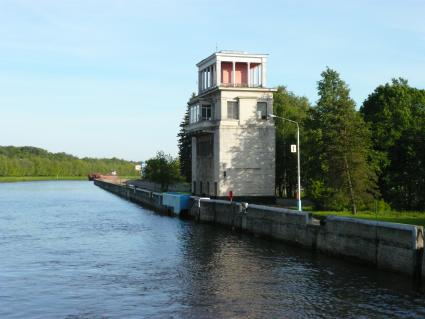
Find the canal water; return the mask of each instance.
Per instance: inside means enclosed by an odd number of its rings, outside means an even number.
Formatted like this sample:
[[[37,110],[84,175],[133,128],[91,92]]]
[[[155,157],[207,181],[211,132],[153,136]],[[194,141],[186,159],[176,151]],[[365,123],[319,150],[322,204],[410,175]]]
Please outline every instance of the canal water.
[[[158,215],[83,181],[57,181],[0,184],[0,318],[252,318],[425,318],[425,297],[410,279],[389,273],[383,273],[297,248],[239,233],[218,226],[201,224]]]

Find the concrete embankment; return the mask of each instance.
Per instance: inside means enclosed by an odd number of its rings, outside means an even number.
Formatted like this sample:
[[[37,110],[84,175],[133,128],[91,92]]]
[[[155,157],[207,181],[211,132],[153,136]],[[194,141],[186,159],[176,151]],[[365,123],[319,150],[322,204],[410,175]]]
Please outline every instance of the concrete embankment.
[[[364,220],[344,217],[329,216],[319,224],[308,212],[296,212],[288,209],[219,200],[202,199],[196,198],[192,202],[187,215],[199,221],[221,224],[232,228],[302,246],[320,252],[371,265],[379,269],[393,271],[412,276],[421,276],[425,281],[425,256],[423,256],[423,227],[419,226]],[[164,212],[168,210],[162,205],[162,194],[115,184],[95,180],[95,184],[109,191],[157,211]]]
[[[163,213],[168,213],[168,209],[162,205],[162,193],[156,192],[151,191],[138,188],[131,188],[125,185],[121,184],[116,184],[111,182],[99,180],[95,180],[94,184],[98,186],[119,196],[123,197],[127,199],[135,202],[143,206],[158,212]]]

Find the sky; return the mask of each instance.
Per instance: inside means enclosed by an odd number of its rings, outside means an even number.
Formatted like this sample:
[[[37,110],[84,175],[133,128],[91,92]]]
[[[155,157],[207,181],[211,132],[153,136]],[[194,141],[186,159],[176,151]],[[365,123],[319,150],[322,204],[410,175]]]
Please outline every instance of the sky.
[[[284,85],[295,94],[307,97],[313,105],[317,100],[317,83],[323,70],[328,66],[338,71],[351,90],[351,95],[358,107],[376,87],[396,77],[405,77],[412,86],[425,89],[425,0],[330,1],[278,0],[274,1],[228,0],[205,1],[201,0],[164,1],[122,0],[0,0],[0,145],[35,146],[54,152],[65,152],[81,157],[116,157],[131,160],[147,160],[160,150],[177,155],[176,136],[190,96],[197,88],[197,76],[196,63],[217,50],[237,50],[269,54],[268,83],[270,87]]]

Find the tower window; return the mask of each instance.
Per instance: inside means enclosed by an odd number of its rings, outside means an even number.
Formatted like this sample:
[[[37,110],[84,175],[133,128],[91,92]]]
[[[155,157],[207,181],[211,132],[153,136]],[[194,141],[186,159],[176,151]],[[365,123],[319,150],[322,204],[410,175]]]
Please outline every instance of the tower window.
[[[227,104],[227,118],[230,119],[239,119],[239,105],[237,101],[228,101]]]
[[[212,114],[211,105],[202,105],[201,108],[201,120],[211,120],[212,118]]]
[[[212,120],[212,115],[213,117],[212,110],[212,106],[210,105],[194,105],[190,107],[190,123],[196,123],[200,121]]]
[[[190,107],[190,124],[195,123],[199,121],[199,105],[194,105]]]
[[[204,136],[197,138],[197,156],[212,156],[213,152],[213,135],[207,135],[205,136]]]
[[[257,115],[259,119],[267,120],[267,102],[257,102]]]

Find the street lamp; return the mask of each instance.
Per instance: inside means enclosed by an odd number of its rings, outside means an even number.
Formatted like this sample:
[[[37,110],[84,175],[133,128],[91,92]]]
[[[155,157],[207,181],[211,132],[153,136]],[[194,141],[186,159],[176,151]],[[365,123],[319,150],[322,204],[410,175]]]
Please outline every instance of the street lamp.
[[[301,186],[300,167],[300,146],[299,135],[300,137],[299,123],[295,121],[272,114],[267,115],[271,118],[279,118],[286,121],[296,124],[297,128],[297,167],[298,187],[298,194],[297,203],[298,211],[302,211],[301,192]]]

